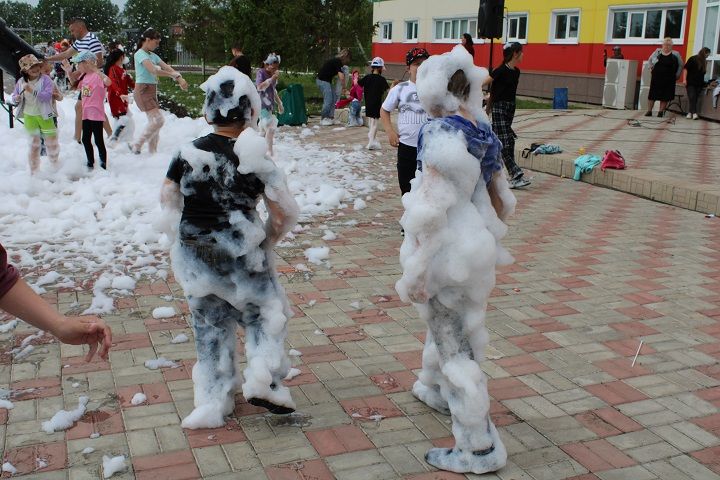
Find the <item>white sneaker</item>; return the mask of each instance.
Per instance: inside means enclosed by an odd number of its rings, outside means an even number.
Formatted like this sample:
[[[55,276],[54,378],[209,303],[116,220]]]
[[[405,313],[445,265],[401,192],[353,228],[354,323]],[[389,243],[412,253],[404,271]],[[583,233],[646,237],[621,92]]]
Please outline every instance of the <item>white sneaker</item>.
[[[692,118],[694,119],[692,120],[696,120],[699,119],[699,115],[697,114],[693,114]]]
[[[328,118],[324,118],[320,121],[320,125],[323,126],[329,126],[333,125],[333,120]]]
[[[367,145],[367,149],[370,150],[379,150],[382,148],[380,142],[376,140],[371,142]]]
[[[513,179],[509,181],[509,187],[510,189],[521,188],[530,185],[531,182],[523,177],[518,177],[520,178]]]
[[[694,116],[690,113],[688,113],[686,117],[688,119],[692,119],[693,117]]]

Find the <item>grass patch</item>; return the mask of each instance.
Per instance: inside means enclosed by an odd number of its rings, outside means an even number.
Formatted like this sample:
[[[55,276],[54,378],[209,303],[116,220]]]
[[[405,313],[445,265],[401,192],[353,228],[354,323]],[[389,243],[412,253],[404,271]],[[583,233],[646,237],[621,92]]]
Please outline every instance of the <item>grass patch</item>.
[[[179,108],[170,108],[170,110],[179,115],[186,110],[188,115],[195,118],[200,117],[204,100],[204,94],[199,87],[206,79],[201,73],[190,72],[182,74],[190,86],[187,91],[183,91],[176,85],[175,81],[167,77],[160,77],[159,92],[161,100],[170,105],[175,105]],[[278,85],[278,92],[284,89],[290,84],[300,84],[303,88],[308,116],[319,116],[322,108],[322,96],[315,82],[315,73],[306,74],[300,73],[282,73]],[[517,109],[552,109],[552,100],[525,98],[517,98]],[[570,102],[569,109],[584,109],[593,107]]]

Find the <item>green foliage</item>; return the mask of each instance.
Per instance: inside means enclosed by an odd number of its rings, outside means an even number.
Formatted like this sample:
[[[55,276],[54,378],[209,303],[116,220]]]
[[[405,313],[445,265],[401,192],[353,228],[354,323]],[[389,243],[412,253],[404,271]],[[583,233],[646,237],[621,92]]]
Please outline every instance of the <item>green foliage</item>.
[[[180,23],[185,6],[185,0],[128,0],[123,11],[124,22],[127,28],[137,32],[129,37],[130,42],[128,46],[131,50],[135,50],[140,33],[151,27],[163,34],[163,38],[160,47],[154,52],[167,61],[172,59],[174,54],[175,40],[170,37],[170,26]]]
[[[12,28],[29,28],[33,26],[33,16],[34,8],[29,4],[23,2],[11,1],[2,1],[0,4],[0,18],[3,18],[8,26]]]
[[[64,8],[64,18],[66,25],[62,26],[67,36],[67,23],[74,18],[81,18],[85,20],[88,28],[91,32],[102,33],[105,38],[110,38],[116,35],[119,30],[118,17],[119,9],[109,0],[40,0],[34,10],[34,27],[42,29],[53,28],[57,29],[60,24],[60,8]]]
[[[182,39],[183,47],[207,62],[212,61],[223,63],[227,60],[228,50],[222,30],[218,31],[222,24],[227,12],[226,8],[220,2],[209,0],[188,0],[183,17],[184,33]]]

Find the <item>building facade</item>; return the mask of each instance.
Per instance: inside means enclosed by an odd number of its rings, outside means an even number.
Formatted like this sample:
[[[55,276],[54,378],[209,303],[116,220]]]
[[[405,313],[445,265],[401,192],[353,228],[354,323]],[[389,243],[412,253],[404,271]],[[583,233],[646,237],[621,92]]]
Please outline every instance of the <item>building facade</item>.
[[[605,54],[612,57],[613,47],[619,46],[625,58],[638,60],[638,69],[667,36],[672,37],[676,48],[685,60],[705,45],[712,50],[708,72],[713,77],[720,75],[720,0],[505,0],[504,38],[494,41],[492,65],[501,63],[503,43],[517,40],[525,45],[522,69],[527,76],[522,93],[541,97],[550,94],[552,85],[565,84],[570,88],[571,99],[601,104]],[[466,31],[476,37],[479,0],[388,0],[375,3],[373,20],[378,26],[373,42],[373,54],[383,57],[387,63],[397,65],[397,70],[401,70],[405,53],[411,46],[420,45],[434,54],[449,51]],[[475,63],[482,66],[490,64],[490,41],[475,38]]]

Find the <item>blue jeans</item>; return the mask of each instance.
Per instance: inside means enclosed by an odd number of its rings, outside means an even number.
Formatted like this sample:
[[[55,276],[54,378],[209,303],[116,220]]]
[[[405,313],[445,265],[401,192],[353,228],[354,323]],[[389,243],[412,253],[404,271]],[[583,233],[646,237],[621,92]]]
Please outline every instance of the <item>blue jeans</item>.
[[[334,115],[335,105],[338,99],[338,97],[334,91],[332,84],[329,82],[316,79],[316,83],[320,90],[323,96],[323,105],[321,113],[321,118],[334,119]]]

